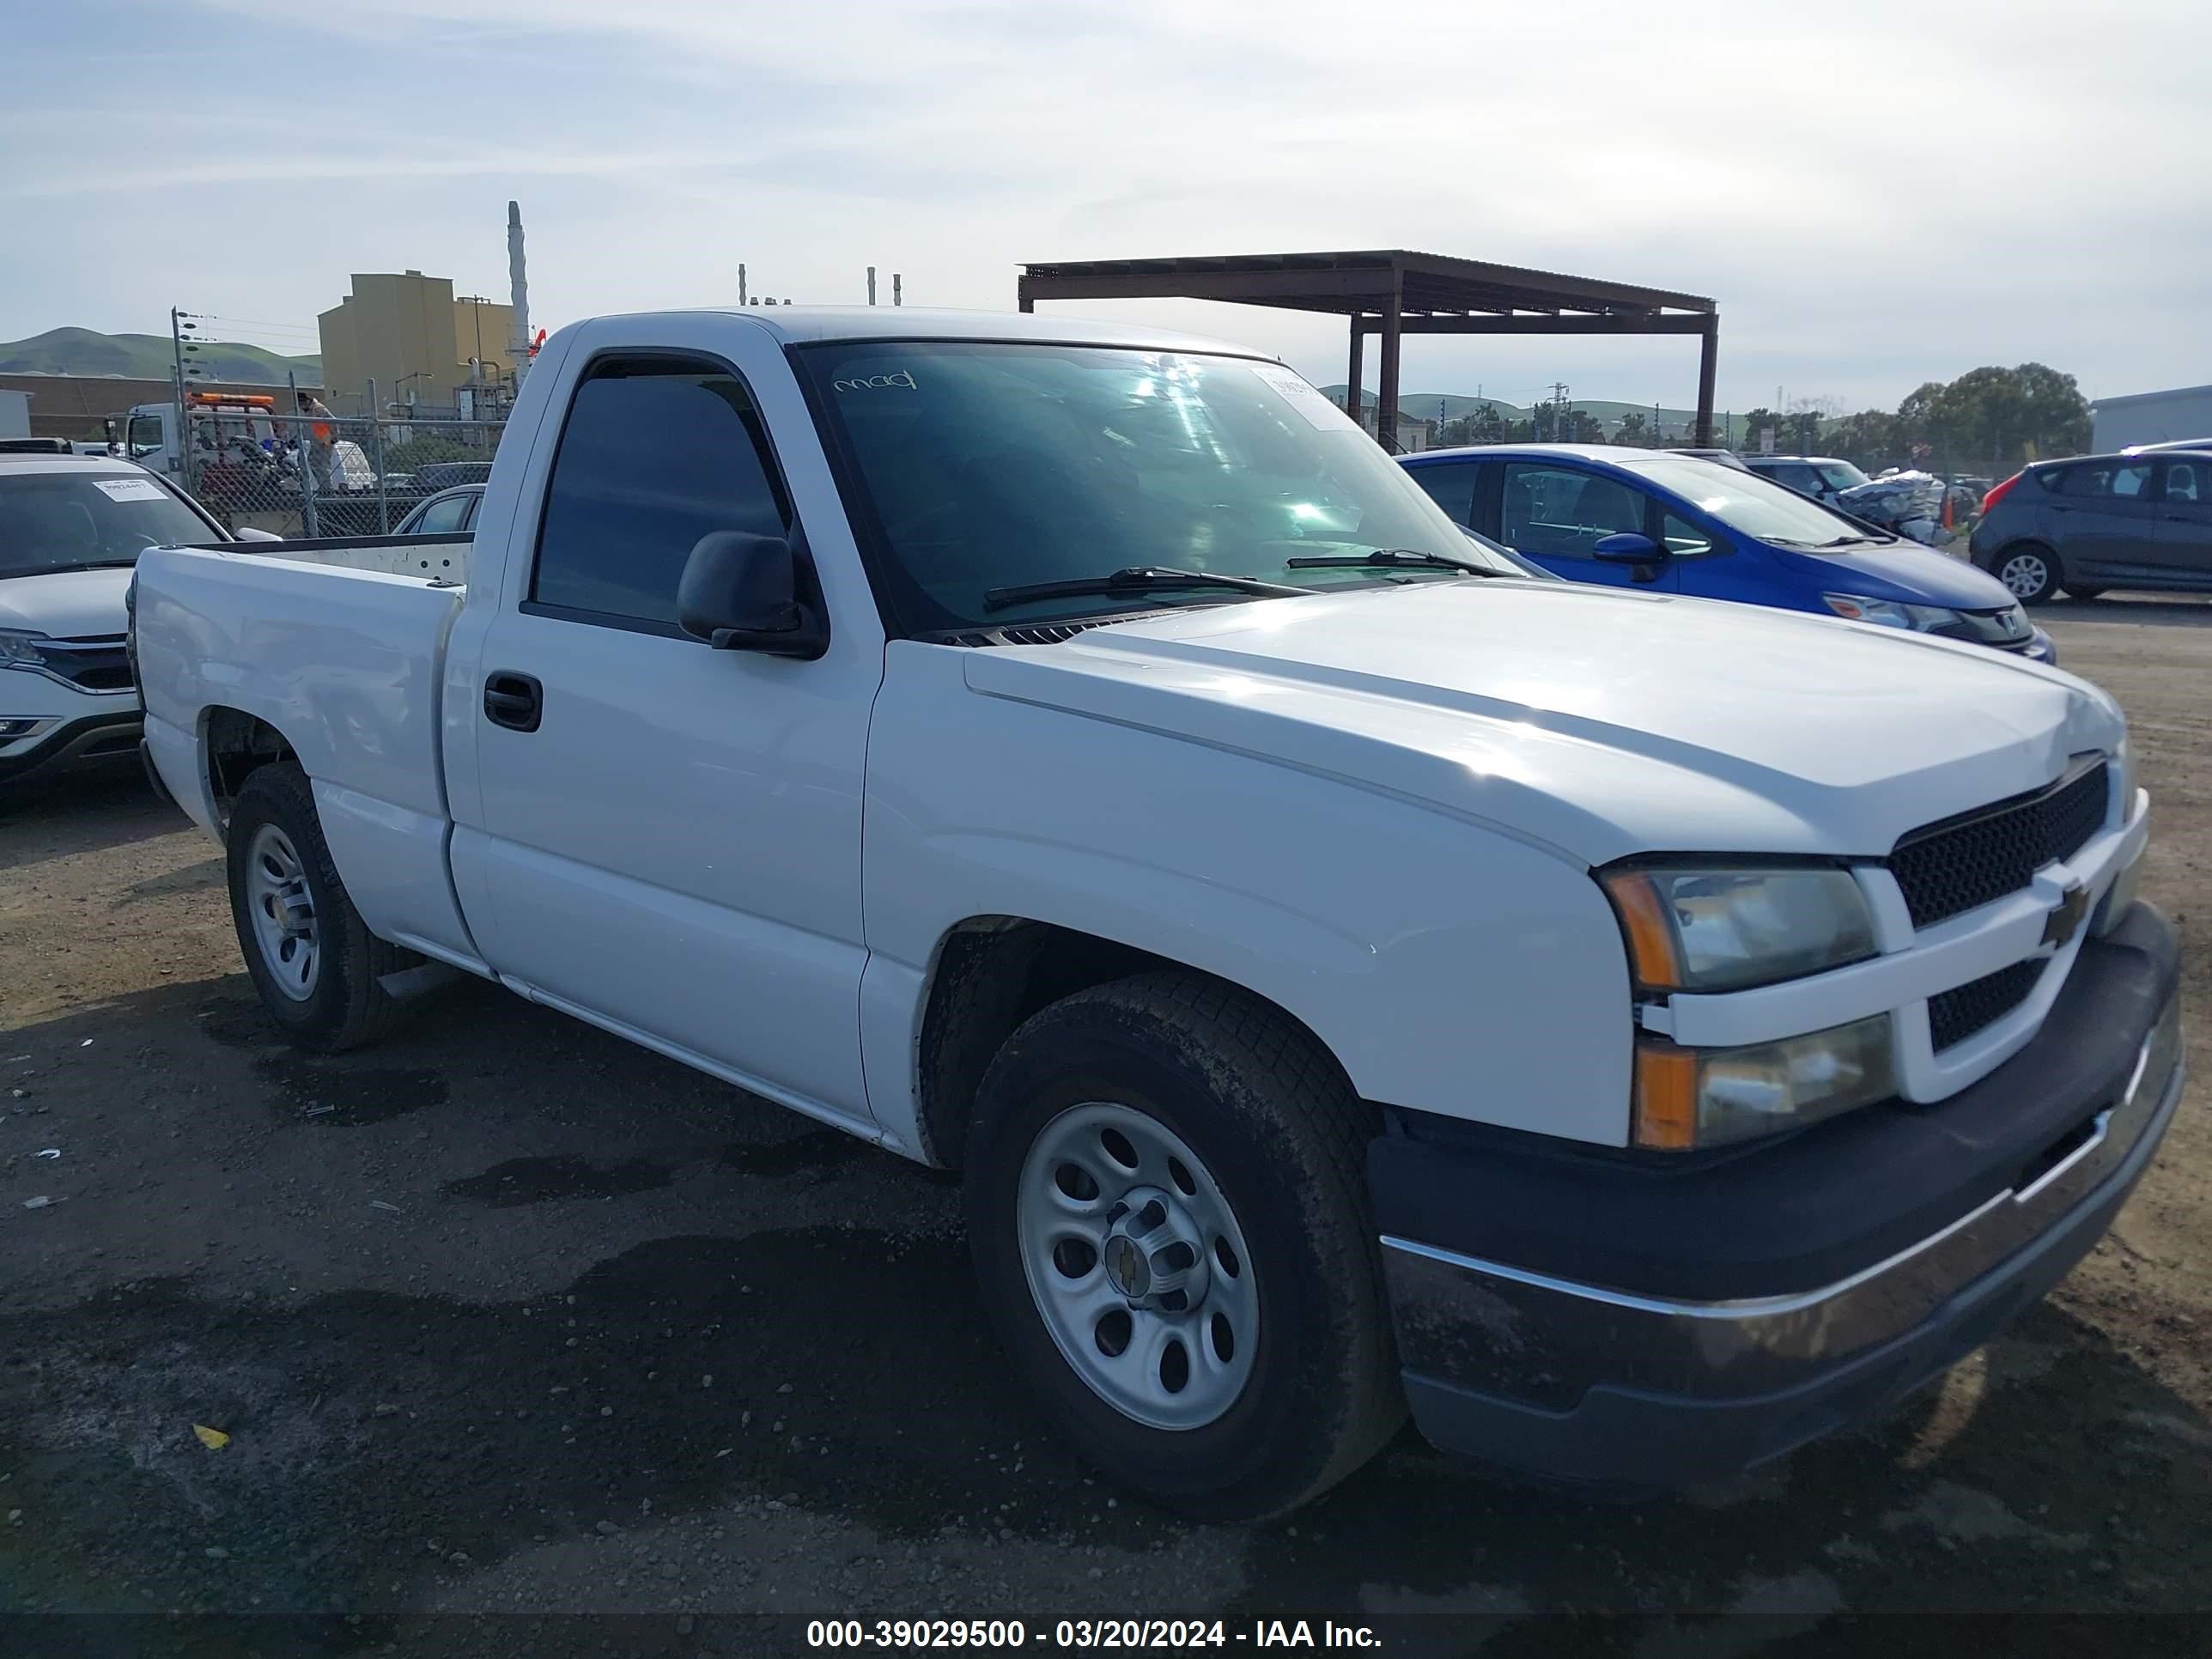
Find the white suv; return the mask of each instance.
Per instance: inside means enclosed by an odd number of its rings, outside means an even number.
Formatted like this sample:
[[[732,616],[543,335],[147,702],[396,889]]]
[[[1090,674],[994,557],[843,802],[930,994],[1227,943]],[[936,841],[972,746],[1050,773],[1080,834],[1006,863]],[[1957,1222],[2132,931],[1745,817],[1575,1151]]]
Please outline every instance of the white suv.
[[[142,709],[125,652],[126,592],[138,555],[147,546],[230,541],[220,525],[174,488],[140,466],[116,459],[75,454],[41,440],[0,444],[0,787],[39,769],[136,756]]]

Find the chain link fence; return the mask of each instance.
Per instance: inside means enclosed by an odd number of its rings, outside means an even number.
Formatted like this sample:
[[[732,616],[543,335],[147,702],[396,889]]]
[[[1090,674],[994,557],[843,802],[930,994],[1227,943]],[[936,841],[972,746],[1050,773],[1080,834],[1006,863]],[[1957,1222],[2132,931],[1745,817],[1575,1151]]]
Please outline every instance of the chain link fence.
[[[287,413],[289,394],[231,405],[198,405],[185,410],[183,474],[185,488],[231,531],[257,528],[288,538],[386,535],[399,529],[418,506],[449,489],[486,482],[504,429],[504,421],[460,418],[448,412],[413,410],[384,416],[338,416],[319,407],[300,414]]]

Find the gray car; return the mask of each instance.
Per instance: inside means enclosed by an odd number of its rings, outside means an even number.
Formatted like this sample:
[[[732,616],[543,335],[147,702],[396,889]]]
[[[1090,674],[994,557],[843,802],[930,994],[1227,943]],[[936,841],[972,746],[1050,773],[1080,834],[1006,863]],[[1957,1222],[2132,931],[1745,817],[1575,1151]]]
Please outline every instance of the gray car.
[[[2094,456],[2032,465],[1990,490],[1970,541],[1971,556],[2027,605],[2046,602],[2062,590],[2076,599],[2092,599],[2109,589],[2212,592],[2212,448]]]

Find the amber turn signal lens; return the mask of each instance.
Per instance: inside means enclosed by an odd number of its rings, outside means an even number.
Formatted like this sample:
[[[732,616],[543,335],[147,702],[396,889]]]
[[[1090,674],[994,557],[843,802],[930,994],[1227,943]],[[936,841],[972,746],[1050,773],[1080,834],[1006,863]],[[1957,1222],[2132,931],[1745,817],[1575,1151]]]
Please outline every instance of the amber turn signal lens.
[[[1657,989],[1677,989],[1680,982],[1674,950],[1674,935],[1658,887],[1650,877],[1638,872],[1612,876],[1605,884],[1620,916],[1630,948],[1633,976],[1638,986]]]
[[[1646,1040],[1637,1043],[1634,1066],[1632,1140],[1637,1146],[1664,1150],[1687,1150],[1698,1145],[1698,1059],[1693,1052]]]

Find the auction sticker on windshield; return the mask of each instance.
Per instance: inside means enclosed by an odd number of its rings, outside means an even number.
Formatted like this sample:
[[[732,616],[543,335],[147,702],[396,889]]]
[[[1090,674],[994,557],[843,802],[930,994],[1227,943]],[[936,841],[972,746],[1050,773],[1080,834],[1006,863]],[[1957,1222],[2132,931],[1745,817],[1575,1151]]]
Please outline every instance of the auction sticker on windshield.
[[[1261,380],[1283,397],[1316,429],[1339,430],[1345,422],[1344,412],[1293,371],[1277,364],[1256,364],[1254,370]]]
[[[91,481],[94,486],[117,501],[143,500],[161,501],[166,499],[164,493],[158,485],[149,480],[128,478],[98,478]]]

